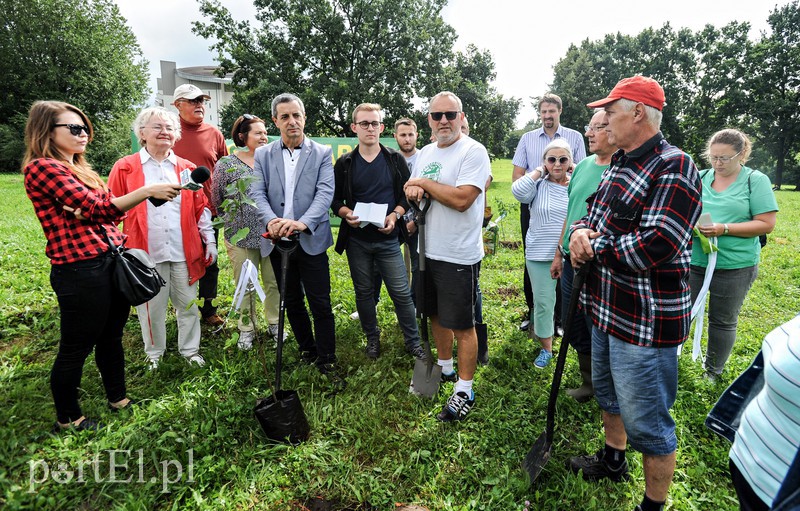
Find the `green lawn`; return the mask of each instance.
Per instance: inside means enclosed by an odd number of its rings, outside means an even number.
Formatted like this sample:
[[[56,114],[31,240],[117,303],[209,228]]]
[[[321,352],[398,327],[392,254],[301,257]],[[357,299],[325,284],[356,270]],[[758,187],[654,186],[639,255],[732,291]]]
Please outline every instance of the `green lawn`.
[[[20,174],[1,174],[0,181],[0,372],[0,506],[4,509],[317,509],[310,502],[318,496],[335,503],[329,509],[390,510],[398,503],[419,504],[433,510],[522,510],[528,500],[530,510],[631,510],[640,501],[644,486],[640,454],[629,452],[633,480],[622,484],[586,482],[568,473],[563,463],[569,455],[599,448],[602,437],[598,408],[594,402],[581,406],[562,394],[559,403],[553,457],[534,486],[530,487],[520,463],[545,424],[546,403],[552,370],[538,371],[531,365],[537,349],[517,327],[525,307],[521,292],[522,251],[502,247],[483,264],[484,315],[490,327],[491,365],[478,370],[475,381],[476,408],[465,423],[444,425],[435,420],[445,395],[430,402],[408,394],[412,366],[385,292],[378,309],[386,350],[376,363],[365,359],[360,326],[347,317],[356,307],[345,260],[330,251],[339,357],[350,385],[343,394],[327,397],[325,380],[312,368],[299,366],[296,345],[291,340],[285,354],[284,388],[298,389],[313,431],[310,440],[297,447],[268,444],[251,411],[257,397],[269,395],[275,352],[265,347],[242,354],[231,339],[204,330],[202,349],[208,366],[190,369],[176,353],[174,319],[170,319],[168,355],[156,373],[147,371],[137,320],[132,316],[125,333],[129,395],[146,401],[131,414],[115,416],[106,410],[98,373],[91,359],[84,370],[82,404],[87,414],[109,424],[97,434],[51,436],[48,432],[55,417],[49,389],[49,372],[58,344],[58,312],[49,281],[43,234],[23,190]],[[764,252],[760,275],[743,308],[737,345],[722,381],[713,385],[701,379],[701,365],[692,362],[687,349],[680,362],[679,396],[674,409],[679,438],[678,462],[668,510],[738,510],[727,472],[727,444],[703,427],[704,416],[728,383],[747,366],[768,331],[800,312],[800,269],[798,231],[800,215],[800,193],[778,191],[779,222]],[[512,204],[512,214],[500,223],[502,240],[519,240],[518,209],[510,193],[511,161],[494,161],[495,182],[489,193],[495,211]],[[229,263],[221,254],[221,310],[229,310],[233,286]],[[578,384],[577,363],[570,356],[564,385]],[[113,479],[110,473],[112,456],[116,465]]]

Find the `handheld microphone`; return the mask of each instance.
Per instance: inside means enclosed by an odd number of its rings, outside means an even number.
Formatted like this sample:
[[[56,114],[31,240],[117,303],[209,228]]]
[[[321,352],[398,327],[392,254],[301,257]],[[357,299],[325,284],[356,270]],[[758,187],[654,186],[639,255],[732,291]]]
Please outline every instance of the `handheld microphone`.
[[[202,189],[202,183],[211,178],[211,172],[206,166],[200,166],[192,170],[184,169],[180,174],[180,186],[185,189],[195,191]],[[164,204],[167,200],[152,198],[147,199],[155,206],[158,207]]]

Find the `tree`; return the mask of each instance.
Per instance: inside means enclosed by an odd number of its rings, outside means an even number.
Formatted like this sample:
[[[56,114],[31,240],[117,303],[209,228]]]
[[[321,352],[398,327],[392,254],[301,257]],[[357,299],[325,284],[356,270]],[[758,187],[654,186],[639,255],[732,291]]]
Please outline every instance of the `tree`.
[[[115,160],[126,153],[130,145],[130,125],[138,105],[142,104],[148,92],[146,63],[134,35],[112,0],[0,0],[0,66],[2,70],[0,106],[0,169],[18,170],[23,148],[22,136],[27,112],[34,101],[43,99],[67,101],[81,108],[90,118],[95,127],[95,140],[89,147],[87,156],[98,171],[108,171]]]
[[[512,125],[517,109],[516,100],[502,98],[488,83],[495,78],[492,56],[473,47],[463,54],[454,54],[452,48],[456,32],[440,17],[445,0],[256,0],[258,28],[245,21],[235,21],[219,0],[199,0],[201,14],[210,21],[194,23],[193,31],[204,38],[216,41],[210,47],[217,52],[221,73],[233,72],[234,99],[223,113],[223,122],[229,122],[245,111],[269,117],[269,105],[275,95],[289,90],[303,98],[307,114],[306,131],[312,135],[351,136],[351,112],[360,102],[374,102],[383,106],[388,127],[399,117],[412,116],[422,130],[428,125],[422,113],[413,109],[415,98],[427,98],[446,87],[466,96],[465,109],[476,127],[476,137],[490,147],[502,147],[502,139]]]
[[[766,149],[769,155],[775,162],[774,184],[778,186],[782,185],[785,170],[789,169],[794,172],[794,184],[800,185],[800,172],[797,172],[797,154],[800,149],[800,111],[797,107],[800,103],[800,7],[796,1],[772,11],[768,18],[771,34],[762,34],[761,38],[754,46],[749,59],[751,74],[749,79],[752,85],[752,116],[757,141]]]
[[[218,52],[221,72],[234,72],[233,83],[236,94],[229,111],[253,111],[268,115],[264,110],[276,94],[288,91],[298,94],[304,100],[307,116],[307,132],[319,135],[350,135],[351,112],[357,104],[366,101],[380,103],[389,117],[400,117],[412,111],[411,99],[429,73],[439,72],[451,46],[440,42],[455,39],[454,30],[441,19],[440,12],[446,0],[375,0],[367,2],[360,0],[254,0],[261,28],[253,28],[248,21],[235,21],[220,1],[200,0],[200,11],[210,21],[195,23],[193,31],[203,37],[217,40],[211,47]]]

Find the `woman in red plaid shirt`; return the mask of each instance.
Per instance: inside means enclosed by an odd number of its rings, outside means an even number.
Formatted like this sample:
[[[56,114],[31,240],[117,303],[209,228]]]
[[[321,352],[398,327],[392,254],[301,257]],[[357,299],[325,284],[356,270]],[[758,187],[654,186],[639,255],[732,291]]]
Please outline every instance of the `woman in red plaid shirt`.
[[[46,253],[52,262],[50,280],[58,300],[61,318],[59,350],[52,368],[50,383],[57,414],[56,432],[71,427],[80,430],[98,429],[98,422],[84,417],[78,402],[78,392],[85,360],[94,348],[96,363],[101,374],[110,409],[117,410],[130,405],[126,394],[122,333],[131,307],[112,285],[113,266],[106,234],[117,246],[123,242],[123,236],[115,225],[125,217],[126,211],[150,197],[171,201],[180,191],[179,185],[159,184],[139,189],[120,197],[111,196],[104,181],[91,167],[84,157],[86,146],[93,136],[93,128],[85,114],[73,105],[55,101],[37,101],[31,108],[25,131],[26,152],[23,161],[24,184],[47,240]]]

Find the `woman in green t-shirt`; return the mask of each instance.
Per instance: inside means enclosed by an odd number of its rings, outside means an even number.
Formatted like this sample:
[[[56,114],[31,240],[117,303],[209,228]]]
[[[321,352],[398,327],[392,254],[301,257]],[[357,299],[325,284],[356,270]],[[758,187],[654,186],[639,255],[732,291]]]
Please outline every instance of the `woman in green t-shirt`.
[[[716,379],[721,373],[735,343],[738,318],[745,297],[756,277],[761,249],[758,237],[771,232],[775,225],[778,208],[769,178],[762,173],[744,166],[753,148],[749,139],[744,133],[734,129],[725,129],[714,134],[709,141],[705,157],[713,168],[701,171],[703,208],[698,230],[708,238],[717,237],[719,250],[709,291],[708,345],[705,367],[708,378]],[[690,282],[692,301],[696,300],[703,283],[708,260],[699,241],[695,239],[692,251]]]

